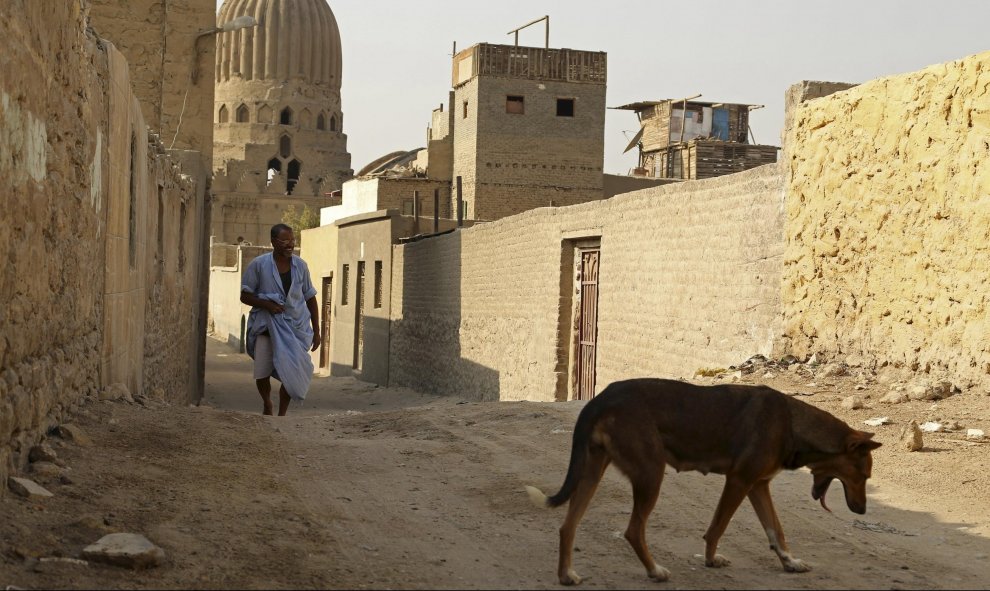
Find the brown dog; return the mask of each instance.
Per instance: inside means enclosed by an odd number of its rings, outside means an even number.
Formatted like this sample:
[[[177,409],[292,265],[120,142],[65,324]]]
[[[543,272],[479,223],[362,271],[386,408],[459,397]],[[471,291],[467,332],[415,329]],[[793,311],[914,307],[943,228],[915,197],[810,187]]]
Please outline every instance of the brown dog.
[[[571,458],[564,484],[558,493],[550,498],[534,487],[526,487],[531,498],[539,507],[557,507],[570,501],[566,518],[560,529],[559,581],[567,586],[582,581],[572,568],[572,550],[576,529],[608,464],[613,463],[631,480],[635,504],[625,536],[653,579],[668,580],[670,572],[653,561],[645,540],[646,522],[657,501],[667,464],[679,471],[692,470],[724,474],[727,482],[706,535],[705,565],[711,567],[726,567],[730,561],[716,553],[718,543],[736,510],[748,495],[773,549],[788,572],[807,572],[810,567],[790,554],[770,495],[769,482],[783,469],[810,468],[813,476],[812,497],[825,505],[825,494],[833,478],[842,482],[848,507],[857,514],[866,513],[866,480],[871,476],[872,450],[880,446],[871,433],[855,430],[830,414],[765,386],[720,385],[703,386],[663,379],[637,379],[613,383],[581,410],[574,430]]]

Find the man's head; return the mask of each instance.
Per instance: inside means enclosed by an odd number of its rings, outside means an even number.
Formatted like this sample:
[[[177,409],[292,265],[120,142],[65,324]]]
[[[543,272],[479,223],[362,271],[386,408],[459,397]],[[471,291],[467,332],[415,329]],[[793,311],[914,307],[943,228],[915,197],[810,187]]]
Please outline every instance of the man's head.
[[[295,246],[294,234],[292,228],[285,224],[276,224],[271,229],[271,240],[274,251],[276,255],[287,258],[291,257]]]

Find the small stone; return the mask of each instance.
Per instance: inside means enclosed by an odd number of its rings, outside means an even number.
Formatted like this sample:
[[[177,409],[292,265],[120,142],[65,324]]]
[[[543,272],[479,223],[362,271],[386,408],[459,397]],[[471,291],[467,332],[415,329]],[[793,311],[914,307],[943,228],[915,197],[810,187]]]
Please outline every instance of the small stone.
[[[864,421],[864,425],[865,424],[869,426],[876,427],[892,423],[889,417],[876,417]]]
[[[820,359],[819,355],[816,353],[811,355],[807,361],[807,365],[817,365],[821,363],[822,362]]]
[[[923,449],[924,445],[922,431],[916,421],[912,420],[901,432],[899,440],[907,451],[914,452]]]
[[[892,391],[880,400],[881,403],[890,404],[899,404],[907,402],[911,399],[909,397],[906,393],[897,391]]]
[[[818,375],[824,377],[835,377],[847,375],[848,369],[844,363],[830,363],[825,365],[818,371]]]
[[[939,432],[944,430],[944,427],[941,423],[933,421],[929,421],[920,425],[920,430],[924,432]]]
[[[32,462],[47,462],[57,464],[61,464],[54,449],[49,444],[40,444],[32,447],[29,453],[29,460]]]
[[[39,476],[46,477],[57,477],[62,475],[65,469],[51,462],[35,462],[30,465],[30,472]]]
[[[977,429],[968,429],[967,434],[967,439],[979,440],[983,439],[985,435],[983,430]]]
[[[850,410],[854,410],[863,408],[864,402],[861,397],[857,396],[849,396],[842,401],[841,405],[843,409]]]
[[[858,384],[853,388],[857,391],[862,391],[866,389],[866,386],[862,384]]]
[[[66,440],[72,441],[81,446],[86,447],[93,445],[92,441],[79,426],[71,424],[65,424],[59,426],[57,429],[58,436]]]
[[[118,382],[110,385],[108,388],[100,392],[99,399],[102,401],[113,401],[124,400],[133,404],[134,400],[126,385]]]
[[[146,538],[138,534],[118,533],[106,535],[97,542],[83,549],[83,557],[89,560],[134,569],[152,568],[159,565],[165,560],[165,554],[163,550],[155,545]]]
[[[22,497],[33,499],[51,498],[55,495],[31,480],[11,476],[8,480],[8,486],[14,493]]]

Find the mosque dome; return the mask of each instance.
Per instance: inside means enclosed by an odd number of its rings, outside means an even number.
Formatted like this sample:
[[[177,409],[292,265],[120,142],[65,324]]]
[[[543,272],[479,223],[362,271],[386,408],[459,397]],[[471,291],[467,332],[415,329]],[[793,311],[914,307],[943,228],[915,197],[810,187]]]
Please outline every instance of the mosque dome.
[[[341,85],[342,58],[340,33],[333,13],[325,0],[226,0],[218,13],[217,27],[244,15],[255,17],[259,26],[218,34],[216,57],[216,79],[218,83],[260,81],[271,83],[297,82],[322,88],[339,93]]]

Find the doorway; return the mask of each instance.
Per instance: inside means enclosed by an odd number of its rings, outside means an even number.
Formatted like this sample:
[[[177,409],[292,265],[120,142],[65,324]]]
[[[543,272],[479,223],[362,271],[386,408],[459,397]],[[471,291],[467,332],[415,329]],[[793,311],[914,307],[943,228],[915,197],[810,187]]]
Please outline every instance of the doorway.
[[[362,370],[363,360],[364,314],[363,314],[365,299],[365,261],[359,261],[357,268],[357,288],[355,300],[356,304],[355,309],[355,331],[354,350],[353,369],[359,372]]]

